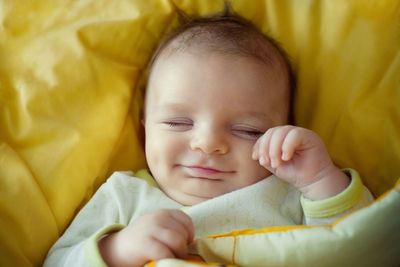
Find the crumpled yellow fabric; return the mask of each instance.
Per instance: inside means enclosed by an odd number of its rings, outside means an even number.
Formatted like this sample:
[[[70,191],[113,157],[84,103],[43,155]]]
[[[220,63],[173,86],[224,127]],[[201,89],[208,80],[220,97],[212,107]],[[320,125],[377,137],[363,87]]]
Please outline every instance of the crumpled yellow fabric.
[[[51,245],[65,229],[80,207],[84,204],[113,170],[134,170],[145,167],[140,128],[141,89],[145,80],[145,69],[152,52],[164,34],[177,25],[178,11],[192,16],[205,15],[218,12],[224,8],[224,0],[122,0],[116,1],[100,0],[63,1],[59,0],[11,1],[0,1],[0,266],[39,266]],[[364,1],[350,0],[327,1],[313,0],[233,0],[229,2],[235,12],[251,20],[266,33],[277,39],[288,52],[292,60],[298,83],[295,102],[295,120],[297,124],[315,130],[326,143],[332,157],[338,166],[355,168],[359,171],[365,183],[376,196],[391,188],[400,175],[400,2],[396,0]],[[322,235],[311,242],[324,239]],[[286,239],[284,232],[280,238]]]

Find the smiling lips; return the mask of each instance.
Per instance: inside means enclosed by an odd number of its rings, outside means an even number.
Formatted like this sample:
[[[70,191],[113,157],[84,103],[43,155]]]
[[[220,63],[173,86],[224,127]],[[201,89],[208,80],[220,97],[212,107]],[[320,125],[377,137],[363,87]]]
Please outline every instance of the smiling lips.
[[[211,176],[217,174],[229,173],[233,173],[233,171],[223,171],[216,169],[206,167],[198,166],[184,166],[188,169],[196,176],[203,176],[201,175]],[[203,178],[207,178],[209,177],[205,177]]]

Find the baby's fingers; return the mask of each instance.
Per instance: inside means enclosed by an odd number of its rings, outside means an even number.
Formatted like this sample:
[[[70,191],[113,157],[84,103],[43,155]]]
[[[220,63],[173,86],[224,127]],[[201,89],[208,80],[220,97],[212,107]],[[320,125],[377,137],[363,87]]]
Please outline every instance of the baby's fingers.
[[[291,160],[293,157],[296,151],[301,151],[307,149],[307,144],[312,136],[312,132],[303,128],[298,127],[291,129],[288,133],[282,145],[282,160],[287,161]]]
[[[163,249],[163,253],[168,254],[168,252],[173,253],[176,257],[184,259],[186,256],[188,252],[188,245],[186,237],[181,233],[171,229],[165,228],[163,228],[158,231],[159,232],[154,234],[153,238],[159,242],[161,245],[162,243],[164,247]],[[174,256],[167,256],[169,257],[163,256],[163,258],[174,258]],[[162,246],[158,247],[161,249]]]
[[[272,135],[269,147],[269,155],[271,162],[271,167],[274,168],[278,168],[280,165],[282,161],[282,157],[283,151],[282,147],[287,135],[290,131],[292,128],[292,126],[284,126],[282,127],[277,127],[274,131]]]
[[[184,231],[181,227],[180,232],[183,232],[186,236],[187,242],[188,244],[192,242],[194,238],[194,228],[192,220],[187,214],[179,210],[171,210],[170,216],[177,222],[179,222],[179,226],[184,228]]]
[[[252,154],[252,159],[254,160],[258,160],[259,158],[259,151],[260,141],[263,137],[262,135],[256,142],[253,147]]]
[[[271,133],[272,129],[269,129],[263,136],[259,138],[253,148],[253,153],[252,158],[259,161],[259,164],[265,167],[268,167],[270,162],[269,157],[267,151],[269,151],[269,145],[271,137]]]
[[[300,147],[303,141],[303,139],[301,133],[301,129],[297,128],[292,128],[287,134],[282,145],[282,157],[281,157],[283,161],[287,161],[291,160],[296,150],[296,149]]]
[[[164,210],[169,215],[163,223],[163,228],[157,236],[156,238],[162,242],[171,249],[175,255],[179,258],[185,258],[187,254],[188,245],[193,241],[194,235],[194,231],[193,224],[191,219],[188,215],[181,211],[172,209],[173,210]]]
[[[167,258],[175,258],[175,255],[171,249],[161,241],[158,239],[153,239],[149,245],[145,244],[141,244],[146,246],[146,248],[141,256],[146,259],[146,262],[153,260],[159,260]]]

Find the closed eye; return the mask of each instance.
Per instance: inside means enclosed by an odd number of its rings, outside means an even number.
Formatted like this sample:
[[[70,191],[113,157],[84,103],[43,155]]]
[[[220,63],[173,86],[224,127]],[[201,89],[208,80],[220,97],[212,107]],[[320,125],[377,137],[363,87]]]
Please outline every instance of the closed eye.
[[[263,132],[256,130],[233,130],[233,133],[238,136],[250,139],[258,139],[263,133]]]
[[[170,121],[166,121],[162,122],[162,123],[170,128],[178,130],[183,130],[191,128],[193,124],[192,121],[188,120],[189,121],[183,120],[184,121],[176,120],[178,121],[172,120]]]
[[[171,127],[182,126],[188,125],[187,123],[175,122],[165,122],[163,123]]]

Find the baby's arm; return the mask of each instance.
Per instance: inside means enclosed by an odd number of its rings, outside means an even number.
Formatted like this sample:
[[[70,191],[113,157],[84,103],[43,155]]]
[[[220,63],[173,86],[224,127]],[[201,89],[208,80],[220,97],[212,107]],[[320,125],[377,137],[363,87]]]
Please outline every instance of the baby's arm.
[[[133,223],[119,232],[111,234],[105,237],[98,242],[101,255],[108,266],[141,266],[150,261],[165,258],[185,258],[187,254],[189,244],[193,241],[194,233],[193,225],[189,216],[179,210],[170,210],[164,209],[145,214]]]
[[[303,196],[311,200],[322,200],[336,195],[342,192],[349,185],[350,181],[349,177],[337,167],[333,163],[321,139],[312,131],[302,128],[288,125],[271,128],[262,136],[257,141],[254,147],[252,156],[254,160],[258,160],[262,166],[266,168],[278,177],[292,184],[302,192]]]
[[[114,173],[99,189],[85,206],[79,212],[65,232],[52,247],[48,254],[44,265],[45,267],[56,266],[104,266],[104,262],[99,250],[98,241],[113,232],[120,231],[125,228],[129,228],[132,232],[133,227],[128,226],[139,220],[145,214],[151,214],[159,209],[161,202],[163,207],[173,210],[180,208],[182,206],[165,197],[158,189],[154,188],[142,179],[138,179],[123,173]],[[176,256],[180,255],[178,252]]]

